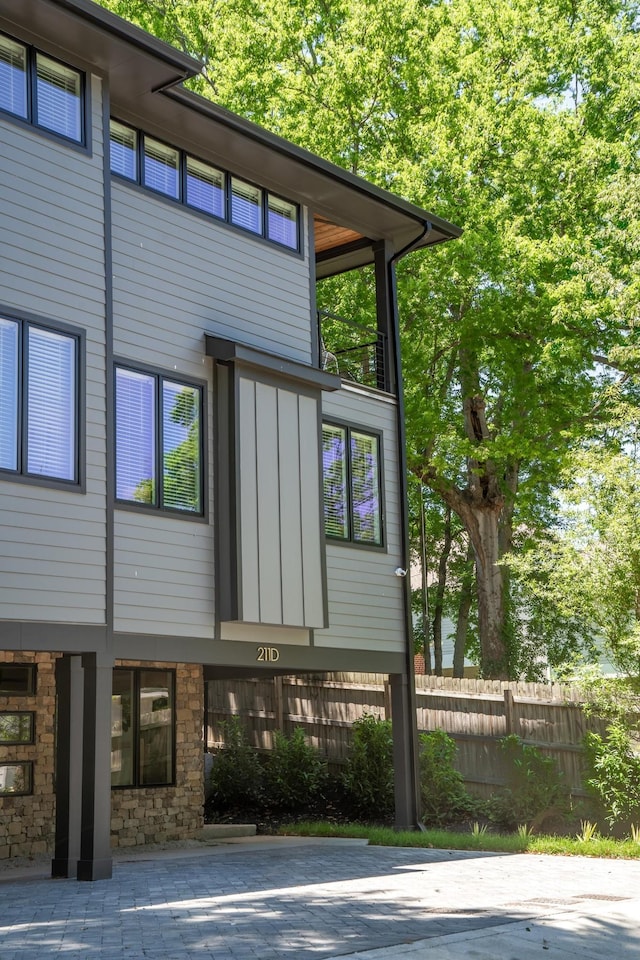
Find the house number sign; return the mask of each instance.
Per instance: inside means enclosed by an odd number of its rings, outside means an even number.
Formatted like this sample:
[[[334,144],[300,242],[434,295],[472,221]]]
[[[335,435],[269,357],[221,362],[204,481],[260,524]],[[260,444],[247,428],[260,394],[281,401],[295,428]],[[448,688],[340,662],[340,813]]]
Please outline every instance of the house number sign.
[[[258,646],[257,649],[257,661],[262,662],[277,662],[280,658],[280,652],[278,648],[274,647]]]

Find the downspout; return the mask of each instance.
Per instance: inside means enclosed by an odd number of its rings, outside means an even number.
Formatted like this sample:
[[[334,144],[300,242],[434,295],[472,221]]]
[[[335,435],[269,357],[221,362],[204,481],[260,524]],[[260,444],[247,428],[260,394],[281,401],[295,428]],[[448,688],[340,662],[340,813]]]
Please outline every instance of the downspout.
[[[418,236],[389,258],[388,265],[388,280],[391,299],[393,329],[391,342],[392,358],[397,400],[397,419],[401,516],[401,547],[403,560],[407,574],[404,580],[403,598],[406,642],[405,649],[408,690],[409,728],[412,733],[412,742],[413,770],[416,819],[415,828],[421,831],[425,829],[419,817],[421,803],[418,752],[417,712],[415,686],[415,670],[413,650],[413,630],[411,600],[407,465],[404,395],[403,390],[399,317],[395,268],[395,263],[426,237],[434,229],[429,221],[424,221],[422,230]]]

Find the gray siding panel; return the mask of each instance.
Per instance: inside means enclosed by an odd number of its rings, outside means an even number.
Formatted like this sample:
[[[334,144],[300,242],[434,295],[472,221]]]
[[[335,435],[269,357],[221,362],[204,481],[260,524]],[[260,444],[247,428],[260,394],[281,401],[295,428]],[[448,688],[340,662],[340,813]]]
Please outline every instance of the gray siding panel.
[[[279,469],[277,440],[278,434],[278,416],[277,391],[272,387],[256,383],[256,457],[258,481],[258,549],[260,608],[260,623],[283,624],[283,619],[281,550],[279,496]],[[243,576],[243,596],[250,586]]]
[[[241,604],[243,618],[251,622],[260,622],[259,542],[258,535],[258,502],[256,446],[255,382],[242,378],[239,383],[240,449],[239,463],[240,475],[240,501],[242,505],[241,521],[239,527],[241,567],[240,576]]]
[[[280,518],[283,619],[285,623],[305,623],[303,562],[302,543],[304,534],[302,530],[301,494],[298,404],[301,398],[287,391],[278,390],[278,422],[290,428],[278,430],[278,461],[280,465],[280,493],[279,512]]]
[[[203,353],[202,335],[206,332],[225,337],[302,362],[309,362],[311,353],[309,262],[241,233],[142,190],[136,190],[114,181],[113,186],[115,353],[144,361],[150,338],[154,340],[154,352],[169,364],[198,361]]]
[[[0,619],[105,624],[106,524],[105,501],[105,308],[101,83],[97,78],[92,79],[93,124],[91,157],[30,129],[0,119],[0,300],[9,316],[13,310],[77,326],[86,334],[86,493],[55,489],[43,485],[18,483],[4,477],[0,480]]]
[[[326,547],[330,629],[315,631],[315,646],[400,652],[404,649],[404,634],[403,581],[395,576],[394,571],[402,563],[401,551],[396,414],[395,403],[376,394],[345,386],[339,392],[323,395],[323,415],[366,429],[382,431],[384,498],[385,551],[371,550],[328,541]]]

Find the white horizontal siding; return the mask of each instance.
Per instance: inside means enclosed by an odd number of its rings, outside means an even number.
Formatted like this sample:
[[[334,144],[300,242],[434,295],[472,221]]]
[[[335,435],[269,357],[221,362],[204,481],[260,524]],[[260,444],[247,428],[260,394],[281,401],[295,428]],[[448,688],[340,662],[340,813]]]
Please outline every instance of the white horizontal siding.
[[[309,262],[199,215],[145,191],[134,189],[113,181],[113,207],[115,354],[149,363],[149,351],[160,366],[198,364],[204,351],[203,336],[205,332],[234,340],[302,362],[311,361],[311,334]]]
[[[398,469],[396,407],[394,401],[344,386],[339,392],[323,394],[323,416],[337,419],[353,426],[382,432],[382,449],[385,515],[385,551],[376,550],[328,541],[326,547],[329,614],[329,629],[314,631],[315,646],[370,650],[380,652],[401,652],[404,648],[404,631],[403,580],[395,576],[394,572],[401,562],[401,538]]]
[[[92,102],[94,110],[91,157],[26,127],[0,120],[0,302],[8,316],[13,309],[77,326],[86,333],[86,461],[86,494],[0,478],[0,619],[105,624],[106,525],[105,384],[105,307],[103,173],[100,82],[94,77]]]

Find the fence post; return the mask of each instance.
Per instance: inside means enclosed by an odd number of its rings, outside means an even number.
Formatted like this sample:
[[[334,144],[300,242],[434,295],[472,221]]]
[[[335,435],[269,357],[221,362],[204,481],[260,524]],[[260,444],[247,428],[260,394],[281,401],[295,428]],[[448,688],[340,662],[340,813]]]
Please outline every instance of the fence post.
[[[505,717],[506,735],[515,734],[519,734],[519,721],[516,716],[514,699],[512,690],[508,688],[504,690],[504,709]]]
[[[385,679],[384,684],[383,692],[384,714],[384,720],[392,720],[391,690],[389,682]]]

